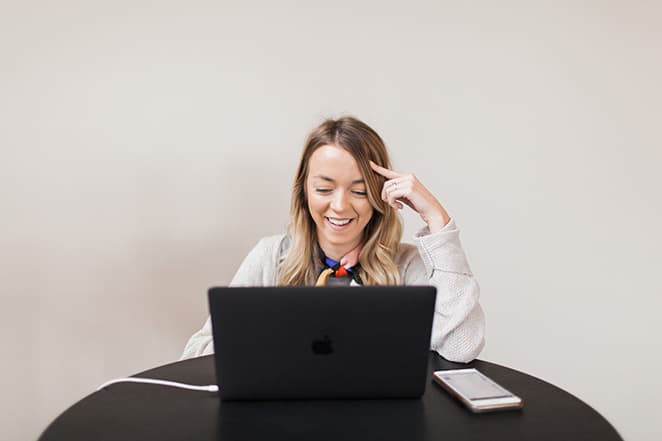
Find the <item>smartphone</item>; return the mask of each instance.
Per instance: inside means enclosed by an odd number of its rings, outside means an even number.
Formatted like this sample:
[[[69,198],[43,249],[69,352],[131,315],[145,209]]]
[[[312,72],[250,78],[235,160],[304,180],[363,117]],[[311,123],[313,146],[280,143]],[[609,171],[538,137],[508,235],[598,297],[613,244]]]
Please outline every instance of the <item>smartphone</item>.
[[[475,369],[456,369],[454,370],[442,370],[433,372],[433,380],[462,402],[472,411],[477,413],[500,410],[519,409],[523,407],[523,403],[522,399],[504,388],[477,370]]]

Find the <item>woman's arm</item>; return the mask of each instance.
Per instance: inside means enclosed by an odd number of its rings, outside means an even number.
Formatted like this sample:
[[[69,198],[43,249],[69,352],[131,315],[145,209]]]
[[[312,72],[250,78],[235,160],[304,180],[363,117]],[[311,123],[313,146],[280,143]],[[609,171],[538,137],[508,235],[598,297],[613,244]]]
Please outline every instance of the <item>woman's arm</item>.
[[[403,278],[406,285],[434,285],[437,289],[437,295],[430,347],[449,361],[462,362],[469,362],[477,357],[484,345],[485,316],[479,302],[479,286],[469,267],[459,239],[459,230],[452,219],[438,233],[430,233],[427,227],[420,231],[415,238],[416,248],[411,247],[405,262]]]
[[[279,251],[283,235],[278,235],[261,239],[244,259],[237,272],[228,286],[268,286],[276,284],[276,277]],[[214,351],[211,321],[209,316],[201,329],[191,336],[186,345],[180,360],[199,356],[212,354]]]
[[[484,314],[478,302],[479,294],[479,287],[471,272],[459,239],[459,231],[440,202],[436,198],[413,174],[404,174],[387,169],[371,162],[371,166],[374,171],[386,178],[381,195],[382,199],[395,209],[402,209],[406,205],[419,214],[427,226],[416,235],[416,243],[420,259],[410,258],[404,272],[405,284],[431,284],[437,287],[437,298],[431,340],[431,348],[450,361],[468,362],[476,358],[484,345]]]

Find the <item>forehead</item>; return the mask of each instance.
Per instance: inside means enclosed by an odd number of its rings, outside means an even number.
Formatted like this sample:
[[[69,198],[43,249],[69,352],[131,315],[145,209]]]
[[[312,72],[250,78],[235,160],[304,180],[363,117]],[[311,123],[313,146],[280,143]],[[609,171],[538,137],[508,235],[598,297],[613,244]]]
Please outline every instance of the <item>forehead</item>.
[[[363,177],[356,161],[352,155],[344,149],[333,145],[326,145],[317,149],[311,156],[308,163],[309,177],[313,178],[319,175],[325,176],[339,182],[350,182],[358,179],[362,179]]]

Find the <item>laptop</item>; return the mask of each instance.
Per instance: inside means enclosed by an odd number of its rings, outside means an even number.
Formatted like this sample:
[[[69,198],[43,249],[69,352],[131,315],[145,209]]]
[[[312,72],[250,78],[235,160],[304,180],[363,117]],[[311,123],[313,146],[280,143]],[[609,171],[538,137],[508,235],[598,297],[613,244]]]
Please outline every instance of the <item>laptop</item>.
[[[366,286],[360,287],[213,287],[208,292],[215,351],[215,364],[220,398],[225,400],[400,398],[416,398],[422,396],[427,383],[427,370],[436,288],[431,286]]]

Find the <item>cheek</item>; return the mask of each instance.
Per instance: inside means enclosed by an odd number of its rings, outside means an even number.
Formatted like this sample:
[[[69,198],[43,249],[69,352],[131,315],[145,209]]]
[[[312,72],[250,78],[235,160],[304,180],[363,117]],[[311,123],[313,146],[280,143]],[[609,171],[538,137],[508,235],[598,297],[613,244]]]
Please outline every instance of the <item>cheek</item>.
[[[322,215],[319,213],[325,210],[325,201],[317,195],[313,194],[308,197],[308,207],[311,214],[314,218]]]
[[[357,212],[364,218],[363,221],[367,223],[368,221],[371,217],[374,211],[371,205],[367,199],[366,200],[362,202],[359,206],[356,207]]]

